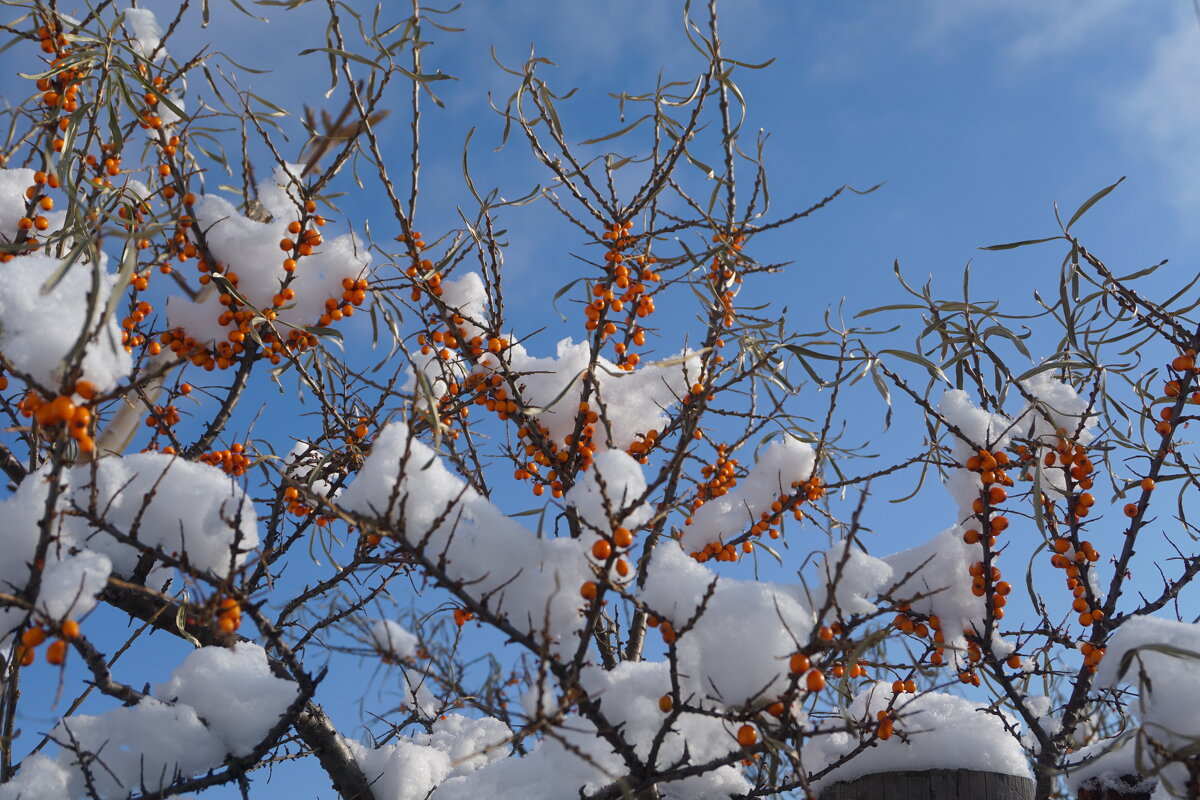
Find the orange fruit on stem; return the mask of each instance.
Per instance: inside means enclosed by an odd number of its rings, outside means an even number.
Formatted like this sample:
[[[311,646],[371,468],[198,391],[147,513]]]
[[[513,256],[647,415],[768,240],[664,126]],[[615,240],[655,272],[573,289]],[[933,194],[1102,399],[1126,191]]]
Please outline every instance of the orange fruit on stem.
[[[45,630],[39,627],[32,627],[27,629],[22,633],[21,638],[22,644],[30,648],[36,647],[43,643],[46,638],[46,634]]]
[[[621,548],[629,547],[633,541],[632,533],[627,529],[623,527],[617,527],[613,533],[613,544]]]
[[[48,648],[46,654],[47,661],[52,665],[62,665],[65,661],[67,649],[67,643],[63,640],[59,639],[51,643]]]
[[[748,748],[754,746],[758,740],[758,734],[757,730],[754,726],[747,724],[743,724],[739,729],[737,733],[737,739],[740,746]]]

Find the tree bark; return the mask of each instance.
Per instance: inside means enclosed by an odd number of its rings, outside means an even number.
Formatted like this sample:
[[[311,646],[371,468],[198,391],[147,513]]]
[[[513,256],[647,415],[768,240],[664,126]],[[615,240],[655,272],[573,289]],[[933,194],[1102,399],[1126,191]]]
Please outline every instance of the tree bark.
[[[834,783],[825,788],[820,795],[820,800],[1032,800],[1034,796],[1034,781],[1028,778],[993,772],[936,769],[921,771],[887,772],[867,775],[854,780]]]

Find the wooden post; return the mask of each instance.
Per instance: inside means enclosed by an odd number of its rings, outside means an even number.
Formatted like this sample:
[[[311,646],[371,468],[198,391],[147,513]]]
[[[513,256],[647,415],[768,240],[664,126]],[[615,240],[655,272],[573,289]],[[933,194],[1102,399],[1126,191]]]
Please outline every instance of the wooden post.
[[[820,800],[1033,800],[1035,783],[1032,779],[1000,773],[963,770],[937,770],[890,772],[867,775],[854,780],[830,784],[820,793]]]
[[[1139,775],[1124,775],[1104,782],[1094,779],[1089,779],[1081,784],[1078,791],[1078,800],[1150,800],[1154,790],[1154,784],[1147,785]]]

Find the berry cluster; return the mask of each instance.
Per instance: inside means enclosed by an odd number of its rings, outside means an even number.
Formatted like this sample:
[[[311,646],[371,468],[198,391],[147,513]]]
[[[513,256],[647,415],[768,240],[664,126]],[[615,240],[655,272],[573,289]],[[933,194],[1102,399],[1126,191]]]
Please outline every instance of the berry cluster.
[[[759,519],[750,525],[744,536],[757,538],[765,534],[774,540],[780,537],[779,525],[784,515],[790,511],[795,520],[802,520],[804,515],[801,505],[818,501],[824,496],[826,489],[820,477],[814,476],[805,481],[793,481],[791,485],[792,493],[782,493],[772,501],[769,509],[759,512]],[[710,481],[699,485],[697,495],[692,502],[692,513],[709,500],[726,494],[736,483],[737,459],[727,459],[724,447],[718,445],[718,458],[712,467],[705,467],[702,473]],[[690,555],[701,564],[712,559],[723,562],[737,562],[740,557],[733,543],[711,542]],[[741,553],[751,553],[754,549],[752,538],[745,538],[741,543]],[[695,519],[690,515],[685,521],[685,525],[692,525]]]
[[[200,455],[198,461],[221,468],[227,474],[234,477],[243,475],[252,463],[250,458],[245,453],[245,445],[241,443],[235,443],[228,449],[210,452]]]
[[[611,223],[600,237],[608,246],[604,256],[605,272],[601,279],[591,286],[591,301],[584,307],[586,331],[598,331],[602,343],[622,332],[622,336],[613,345],[618,367],[627,371],[633,371],[641,359],[639,354],[631,350],[631,346],[643,347],[645,343],[645,330],[639,322],[651,316],[656,311],[652,290],[647,285],[661,282],[661,275],[652,268],[658,263],[655,257],[648,255],[627,257],[626,253],[636,245],[637,237],[631,235],[632,221]]]
[[[46,653],[47,662],[57,667],[65,662],[69,641],[76,639],[80,634],[80,627],[76,621],[68,619],[63,621],[58,627],[56,639],[49,644]],[[43,626],[34,626],[26,629],[21,636],[16,655],[18,662],[23,666],[30,666],[35,659],[37,647],[46,641],[51,632]]]
[[[45,433],[51,435],[64,430],[75,443],[81,453],[86,454],[93,452],[95,445],[93,437],[93,415],[89,405],[95,398],[97,393],[93,383],[82,380],[76,383],[72,393],[61,394],[51,399],[42,398],[36,391],[30,390],[16,406],[23,417],[32,418]]]

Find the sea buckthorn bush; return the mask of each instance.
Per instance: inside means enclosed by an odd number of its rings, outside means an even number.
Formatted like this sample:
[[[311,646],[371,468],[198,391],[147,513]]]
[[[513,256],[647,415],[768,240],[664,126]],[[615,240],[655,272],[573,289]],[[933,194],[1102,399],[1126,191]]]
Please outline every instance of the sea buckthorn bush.
[[[527,154],[544,179],[524,197],[485,188],[474,179],[465,137],[455,215],[431,210],[422,156],[443,133],[438,91],[454,64],[429,65],[430,45],[455,34],[453,13],[411,4],[328,3],[296,58],[328,64],[329,91],[301,115],[246,88],[255,73],[221,51],[207,2],[130,8],[104,1],[73,11],[39,0],[13,0],[5,56],[16,60],[0,174],[0,454],[7,487],[0,501],[0,798],[162,798],[205,793],[271,797],[289,773],[346,799],[814,797],[831,782],[892,770],[971,769],[1032,776],[1039,800],[1115,782],[1197,797],[1200,633],[1184,608],[1200,565],[1188,516],[1198,474],[1187,431],[1200,396],[1200,332],[1187,291],[1155,300],[1153,270],[1117,275],[1075,235],[1077,221],[1116,187],[1102,189],[1048,236],[993,247],[1043,257],[1034,247],[1066,249],[1060,274],[1026,311],[897,283],[903,303],[799,325],[773,300],[798,269],[762,261],[760,245],[866,188],[829,187],[805,209],[774,209],[766,183],[768,148],[745,133],[744,81],[761,68],[724,49],[717,4],[680,3],[695,57],[649,91],[623,90],[616,128],[581,131],[546,58],[496,66],[512,92],[491,102],[506,159]],[[531,207],[571,234],[573,251],[533,273],[505,261],[511,230]],[[918,494],[943,520],[894,512]],[[318,4],[261,2],[263,13]]]

